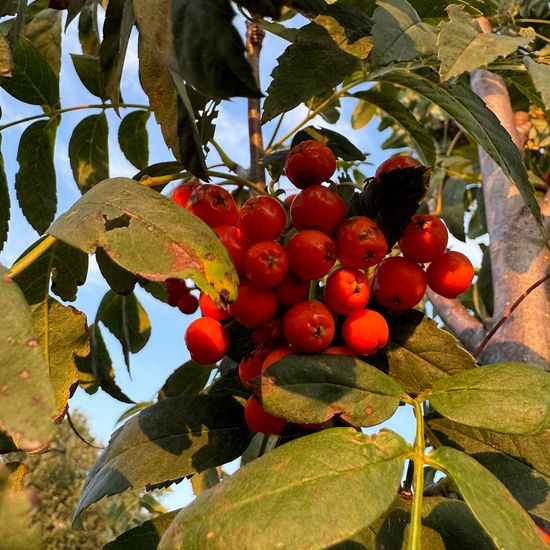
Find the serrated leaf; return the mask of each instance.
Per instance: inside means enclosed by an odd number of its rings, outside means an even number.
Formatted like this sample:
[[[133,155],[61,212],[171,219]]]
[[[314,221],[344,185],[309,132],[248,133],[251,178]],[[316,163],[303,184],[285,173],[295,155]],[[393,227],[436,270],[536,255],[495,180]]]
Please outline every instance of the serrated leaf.
[[[528,57],[525,57],[523,61],[527,68],[530,76],[536,89],[540,95],[544,104],[546,111],[550,111],[550,65],[541,63],[539,63]]]
[[[138,169],[143,169],[148,165],[149,149],[148,135],[146,125],[150,115],[149,111],[140,110],[129,113],[121,122],[118,134],[118,139],[120,147],[126,158]]]
[[[373,65],[377,66],[389,64],[395,62],[409,61],[421,56],[428,56],[436,53],[436,42],[437,36],[433,27],[426,23],[422,22],[415,10],[406,0],[380,0],[373,16],[374,23],[372,34],[374,45],[369,59]]]
[[[105,113],[88,116],[79,122],[73,131],[69,144],[69,155],[72,172],[80,191],[84,193],[91,189],[97,183],[109,177],[108,130],[108,125]]]
[[[6,271],[0,265],[0,302],[5,313],[0,317],[0,387],[4,389],[0,394],[0,427],[10,435],[15,435],[22,449],[35,449],[47,443],[53,435],[54,430],[53,415],[55,411],[55,400],[48,374],[48,369],[42,348],[39,344],[32,322],[31,312],[23,294],[15,282],[6,275]]]
[[[303,141],[313,139],[319,141],[329,147],[336,156],[344,160],[350,161],[357,160],[364,160],[366,157],[348,138],[332,130],[324,128],[312,126],[308,126],[295,134],[291,143],[291,148]]]
[[[69,0],[69,6],[67,12],[67,18],[65,26],[65,31],[69,25],[79,14],[88,0]]]
[[[10,215],[10,200],[8,183],[4,167],[4,159],[0,149],[0,252],[2,249],[7,239]],[[0,135],[0,147],[1,145],[1,137]]]
[[[127,295],[133,293],[137,279],[133,274],[124,269],[113,261],[102,248],[98,248],[95,253],[96,261],[101,273],[111,289],[121,295]]]
[[[12,71],[13,67],[13,61],[11,49],[10,45],[8,41],[4,36],[0,36],[0,79],[3,77],[7,77],[11,76]]]
[[[159,391],[158,399],[162,399],[187,394],[196,394],[203,390],[210,377],[212,371],[216,365],[200,365],[190,360],[177,368],[167,379]]]
[[[465,72],[468,72],[487,65],[499,57],[506,57],[516,51],[518,47],[525,46],[534,39],[534,34],[528,37],[524,36],[515,37],[482,32],[477,23],[457,5],[450,5],[447,9],[450,21],[440,23],[439,27],[440,31],[438,35],[438,56],[441,62],[439,72],[442,82]]]
[[[496,546],[508,550],[546,550],[547,546],[527,513],[512,496],[506,488],[487,470],[474,459],[466,454],[449,447],[441,447],[430,454],[430,463],[440,469],[444,470],[453,480],[457,486],[462,496],[480,523],[492,539]]]
[[[10,78],[0,77],[0,86],[18,100],[35,105],[47,105],[55,108],[59,101],[59,79],[47,62],[30,40],[23,37],[19,40],[13,55],[14,67]]]
[[[102,99],[106,99],[105,84],[102,71],[101,73],[99,58],[88,55],[84,55],[70,54],[76,72],[82,83],[90,93]]]
[[[283,417],[292,422],[301,424],[312,423],[321,423],[329,420],[335,415],[339,415],[348,423],[358,426],[374,426],[390,418],[395,412],[404,393],[400,385],[379,370],[367,363],[351,357],[322,355],[310,356],[290,355],[272,365],[259,377],[253,381],[254,393],[259,396],[265,409],[273,415]]]
[[[443,185],[442,200],[442,205],[443,209],[441,215],[449,231],[459,240],[465,241],[464,220],[465,209],[464,204],[465,182],[455,178],[448,178]]]
[[[550,374],[540,369],[520,363],[510,363],[491,364],[481,368],[471,370],[434,382],[430,396],[430,405],[442,415],[454,421],[474,427],[489,429],[503,433],[527,435],[540,433],[550,427]]]
[[[54,162],[54,148],[57,123],[46,120],[40,120],[27,127],[21,137],[17,154],[19,169],[15,177],[15,187],[19,204],[25,217],[32,227],[40,234],[44,233],[54,219],[57,206],[56,183],[56,176]]]
[[[162,536],[178,513],[180,509],[159,515],[121,534],[114,540],[105,545],[102,550],[151,550],[156,548]]]
[[[149,484],[155,484],[178,478],[226,463],[238,457],[246,448],[252,435],[246,426],[242,404],[232,397],[209,395],[188,395],[161,400],[133,417],[114,433],[108,446],[94,465],[87,478],[74,517],[74,526],[81,527],[81,514],[89,506],[105,496],[116,494],[130,488],[142,488]]]
[[[277,60],[277,65],[271,75],[273,79],[268,88],[261,121],[266,122],[306,101],[313,96],[320,95],[339,84],[342,80],[352,72],[359,62],[357,58],[345,52],[339,48],[325,29],[315,23],[311,23],[300,29],[295,42],[289,46]],[[308,78],[304,78],[303,74],[308,74]]]
[[[296,549],[325,548],[346,539],[362,527],[372,522],[391,505],[400,481],[404,458],[410,449],[409,445],[395,433],[386,430],[370,437],[348,428],[335,428],[292,441],[249,463],[235,474],[199,497],[180,512],[161,540],[158,550],[178,550],[208,546],[215,548],[222,544],[244,550],[262,548],[291,548]],[[310,522],[313,517],[318,519],[313,530]]]
[[[434,103],[449,114],[461,126],[470,134],[503,171],[508,178],[516,184],[526,204],[532,213],[544,234],[539,204],[534,195],[534,191],[519,152],[508,133],[502,126],[493,112],[488,109],[480,98],[464,84],[460,82],[448,82],[441,84],[434,79],[431,73],[416,73],[405,71],[389,71],[375,78],[379,80],[393,83],[410,88]]]
[[[52,9],[45,9],[37,14],[25,27],[23,35],[31,41],[53,70],[56,75],[59,75],[61,66],[61,11]]]
[[[353,96],[363,100],[379,108],[392,118],[404,130],[408,133],[412,141],[422,163],[431,166],[435,164],[436,153],[433,139],[427,130],[417,120],[407,108],[399,101],[376,90],[368,90],[354,93]]]
[[[411,311],[403,315],[388,319],[390,330],[390,339],[386,352],[389,375],[400,383],[408,393],[416,394],[433,385],[436,380],[444,378],[472,369],[476,369],[476,361],[466,350],[459,346],[458,341],[449,333],[437,327],[435,322],[417,311]]]
[[[214,299],[219,299],[219,294],[230,300],[236,299],[238,278],[228,252],[216,235],[205,223],[166,197],[130,179],[116,178],[101,182],[90,190],[51,226],[49,234],[87,253],[92,253],[100,245],[114,261],[129,271],[150,280],[159,281],[169,278],[192,278],[200,288]]]
[[[351,124],[353,129],[357,130],[361,129],[367,125],[375,114],[377,109],[376,105],[367,102],[362,100],[358,100],[356,104],[352,114],[351,120]]]
[[[550,465],[548,459],[550,452],[550,430],[534,436],[524,436],[503,434],[469,427],[444,418],[436,418],[428,421],[431,429],[442,444],[465,451],[495,475],[508,489],[523,507],[531,513],[550,521]]]
[[[91,2],[87,2],[83,7],[78,20],[78,32],[79,40],[84,55],[94,56],[99,58],[100,52],[100,44],[98,28],[97,13],[97,3],[93,1]],[[75,2],[71,0],[69,11],[70,14],[72,4]]]

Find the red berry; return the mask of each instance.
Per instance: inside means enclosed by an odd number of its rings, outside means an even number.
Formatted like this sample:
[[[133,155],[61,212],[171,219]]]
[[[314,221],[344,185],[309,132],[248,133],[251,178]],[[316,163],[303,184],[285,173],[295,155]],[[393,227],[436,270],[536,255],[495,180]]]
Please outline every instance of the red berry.
[[[331,149],[322,143],[314,140],[308,140],[300,143],[291,149],[285,164],[285,171],[288,178],[296,187],[303,189],[312,185],[317,185],[329,180],[336,170],[336,159]]]
[[[293,225],[298,229],[316,229],[329,234],[333,233],[342,222],[344,220],[346,207],[343,201],[337,193],[326,187],[319,185],[315,185],[307,188],[300,192],[292,203],[290,210],[290,214]]]
[[[167,303],[173,307],[177,307],[180,297],[184,294],[188,293],[189,291],[184,280],[174,278],[166,279],[165,284],[167,292]]]
[[[225,320],[229,319],[230,315],[228,311],[221,308],[217,306],[215,302],[207,295],[201,292],[198,304],[201,310],[203,316],[215,319],[219,321]]]
[[[252,244],[245,253],[244,260],[244,270],[247,277],[251,283],[258,287],[269,288],[277,285],[282,282],[288,270],[288,261],[286,251],[281,245],[274,241],[263,241]]]
[[[287,343],[282,328],[282,321],[279,317],[275,317],[266,323],[256,328],[256,332],[252,336],[252,340],[258,345],[264,346],[269,348],[273,348]]]
[[[250,396],[246,403],[244,412],[247,425],[251,431],[274,435],[278,435],[283,431],[287,424],[285,419],[271,415],[265,411],[260,403],[254,396]]]
[[[409,156],[394,156],[381,163],[378,167],[375,173],[375,178],[379,179],[380,175],[391,171],[397,169],[402,169],[412,167],[419,167],[423,165],[420,162],[413,158]]]
[[[239,214],[239,225],[250,242],[255,242],[273,240],[277,240],[285,228],[287,221],[287,215],[282,205],[274,198],[267,196],[254,196],[247,200],[243,205]]]
[[[326,234],[316,230],[304,230],[297,233],[290,238],[287,244],[287,253],[290,270],[299,277],[305,280],[316,280],[322,278],[330,271],[336,260],[333,242],[331,238]]]
[[[234,225],[237,220],[237,210],[235,202],[233,198],[229,192],[220,186],[212,184],[205,184],[197,187],[191,194],[186,204],[187,208],[211,227],[222,225]]]
[[[287,356],[294,354],[294,350],[289,347],[280,347],[273,350],[266,356],[263,362],[261,368],[262,373],[273,364],[278,361]]]
[[[192,360],[199,364],[203,365],[216,363],[226,355],[229,345],[229,336],[220,323],[214,319],[203,317],[192,322],[187,329],[185,336],[185,341]]]
[[[537,526],[539,533],[545,542],[549,543],[550,545],[550,535],[543,529]]]
[[[347,268],[342,268],[331,273],[327,280],[324,291],[324,298],[327,305],[335,312],[344,315],[350,315],[353,311],[365,308],[368,302],[370,295],[370,289],[368,281],[364,273],[360,270]]]
[[[397,310],[404,310],[412,308],[420,302],[426,289],[427,283],[426,274],[422,268],[416,264],[402,257],[389,257],[380,262],[375,271],[372,282],[372,290],[376,298],[380,304],[390,309]]]
[[[248,354],[240,361],[238,370],[241,381],[245,387],[250,387],[250,381],[257,376],[261,374],[263,361],[270,354],[270,350],[263,348],[257,348]]]
[[[365,216],[355,216],[346,220],[341,224],[336,237],[336,251],[338,258],[343,265],[347,267],[359,269],[365,269],[380,262],[385,255],[387,250],[387,243],[384,235],[375,222]]]
[[[201,185],[198,180],[192,180],[181,184],[173,190],[172,195],[172,200],[176,203],[183,207],[186,207],[186,204],[190,196],[195,189]]]
[[[238,227],[231,225],[221,225],[214,227],[214,230],[228,251],[239,274],[243,274],[243,262],[247,244],[246,238],[243,231]]]
[[[243,281],[239,284],[237,300],[230,306],[230,314],[238,320],[242,324],[248,327],[253,328],[258,327],[266,323],[273,318],[277,310],[278,305],[275,293],[270,289],[260,288],[253,285],[247,281]]]
[[[550,188],[550,169],[546,172],[545,177],[545,182],[548,188],[549,186]]]
[[[389,329],[384,317],[377,312],[369,309],[365,309],[351,314],[345,321],[342,328],[342,336],[348,348],[357,355],[371,355],[387,344],[389,337]]]
[[[351,350],[346,347],[342,346],[333,346],[326,349],[321,353],[325,354],[340,355],[345,355],[355,357],[355,355]]]
[[[275,289],[276,295],[279,303],[288,306],[292,305],[299,302],[307,300],[309,289],[309,283],[307,280],[301,279],[292,273],[287,273],[286,277],[283,280]]]
[[[290,208],[294,199],[299,195],[296,193],[292,193],[294,194],[287,195],[284,200],[283,203],[284,207],[286,208]]]
[[[335,324],[334,319],[330,311],[323,303],[316,301],[306,301],[293,305],[287,312],[283,320],[283,330],[286,337],[292,347],[299,351],[310,353],[317,353],[329,346],[333,339],[335,331]]]
[[[435,292],[447,298],[454,298],[469,288],[474,276],[474,269],[470,261],[463,253],[452,251],[444,254],[430,264],[427,270],[427,281],[430,288]]]
[[[416,263],[426,263],[434,261],[435,259],[444,254],[448,239],[448,232],[444,223],[436,216],[420,214],[413,216],[409,225],[405,228],[404,232],[399,241],[399,245],[404,257]]]
[[[199,302],[197,298],[188,291],[182,294],[177,302],[177,306],[180,311],[185,314],[192,314],[197,310],[199,306]]]

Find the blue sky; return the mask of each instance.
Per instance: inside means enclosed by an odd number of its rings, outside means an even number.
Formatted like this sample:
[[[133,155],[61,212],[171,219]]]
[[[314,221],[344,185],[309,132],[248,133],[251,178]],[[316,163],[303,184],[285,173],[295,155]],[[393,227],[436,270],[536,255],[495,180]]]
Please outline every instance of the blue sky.
[[[146,293],[138,290],[137,295],[151,318],[152,330],[151,339],[143,351],[131,358],[131,377],[127,374],[119,344],[104,328],[103,333],[111,351],[118,383],[126,394],[136,401],[152,400],[170,373],[189,358],[183,340],[186,325],[197,316],[184,316],[176,310],[155,300]],[[38,234],[28,225],[18,208],[13,185],[18,165],[15,159],[20,136],[26,125],[22,124],[5,130],[2,135],[2,151],[5,160],[12,201],[9,239],[0,255],[0,263],[9,267],[24,249],[38,238]],[[222,103],[216,125],[216,138],[224,150],[236,161],[244,166],[248,166],[248,153],[246,99],[236,99]],[[55,153],[58,190],[58,215],[64,212],[81,196],[73,179],[68,157],[68,144],[73,128],[85,116],[101,112],[97,109],[64,114],[58,131]],[[88,416],[92,433],[103,443],[107,442],[118,417],[128,406],[118,402],[101,391],[92,396],[79,389],[70,403],[71,409],[81,409]],[[81,53],[76,31],[76,23],[72,23],[64,37],[61,79],[61,103],[63,107],[100,103],[79,83],[68,53]],[[376,121],[361,131],[352,130],[350,120],[354,104],[344,99],[341,120],[331,128],[343,134],[363,151],[368,152],[370,161],[377,165],[391,154],[387,151],[382,151],[379,146],[386,137],[376,132]],[[86,284],[80,289],[75,307],[85,312],[92,324],[100,299],[108,289],[92,259]],[[139,85],[137,50],[137,38],[134,32],[129,46],[122,84],[122,95],[127,103],[149,103]],[[109,123],[110,177],[121,176],[132,177],[137,171],[125,158],[119,148],[117,138],[119,119],[112,109],[106,111]],[[261,84],[264,91],[269,83],[269,76],[287,43],[269,34],[265,38],[261,66]],[[0,104],[2,108],[2,124],[39,113],[39,108],[20,103],[0,89]],[[150,164],[173,159],[166,147],[153,117],[149,119],[148,127],[150,134]],[[414,434],[410,412],[401,407],[398,413],[386,425],[398,431],[412,441]],[[183,483],[166,502],[169,507],[181,506],[191,495],[189,484]],[[306,107],[299,107],[286,116],[279,135],[283,135],[307,114]],[[264,142],[268,141],[274,126],[272,122],[264,127]],[[216,164],[218,160],[215,150],[208,158],[208,164]],[[374,175],[375,166],[367,166],[363,171],[368,175]],[[289,22],[296,27],[303,22],[296,18]],[[238,26],[244,35],[244,23],[239,17]],[[313,124],[328,126],[320,119],[314,119]]]

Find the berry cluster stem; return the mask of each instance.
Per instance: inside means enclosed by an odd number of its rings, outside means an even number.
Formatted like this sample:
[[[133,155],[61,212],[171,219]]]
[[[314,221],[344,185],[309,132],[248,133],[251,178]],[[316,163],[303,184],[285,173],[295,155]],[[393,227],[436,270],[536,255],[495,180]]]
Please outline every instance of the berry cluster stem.
[[[412,459],[414,463],[414,470],[413,487],[414,491],[411,515],[408,550],[421,550],[421,522],[424,484],[424,449],[425,445],[424,432],[424,420],[421,403],[417,398],[412,403],[414,410],[416,421],[416,434]]]
[[[11,267],[7,274],[8,277],[13,278],[20,274],[53,245],[56,241],[55,237],[48,235],[41,242],[22,258]]]

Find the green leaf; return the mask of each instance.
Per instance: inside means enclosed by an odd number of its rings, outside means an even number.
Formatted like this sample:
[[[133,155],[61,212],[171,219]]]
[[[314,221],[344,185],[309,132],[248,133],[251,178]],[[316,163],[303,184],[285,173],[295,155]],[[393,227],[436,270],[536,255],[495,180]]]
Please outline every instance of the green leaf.
[[[121,534],[114,540],[103,546],[103,550],[152,550],[156,548],[162,536],[178,513],[180,509],[159,515]]]
[[[433,139],[429,133],[400,101],[378,91],[370,90],[357,92],[352,95],[381,109],[409,134],[420,159],[423,163],[431,166],[435,164],[435,160],[436,154]]]
[[[8,184],[4,166],[4,159],[0,150],[0,251],[2,250],[4,245],[7,240],[10,215],[10,200]],[[0,137],[0,147],[1,145],[1,135]]]
[[[289,111],[313,96],[321,95],[336,86],[354,70],[359,62],[357,58],[339,48],[325,29],[315,23],[311,23],[300,29],[295,42],[289,46],[277,60],[278,64],[273,71],[271,75],[273,79],[268,88],[262,116],[263,123],[271,120],[283,112]],[[304,74],[308,74],[308,78],[304,78]]]
[[[37,14],[25,27],[23,35],[31,41],[53,70],[56,75],[59,75],[61,66],[61,11],[52,9],[45,9]]]
[[[196,394],[203,390],[210,377],[212,371],[216,365],[200,365],[190,360],[177,368],[167,379],[159,391],[158,399],[162,399],[187,394]]]
[[[33,228],[40,234],[44,233],[54,219],[57,205],[56,186],[56,178],[54,162],[54,148],[57,123],[46,120],[40,120],[27,127],[21,136],[17,156],[19,169],[15,177],[15,187],[19,204],[25,217]]]
[[[80,191],[84,193],[91,189],[97,183],[109,177],[108,130],[108,125],[105,113],[88,116],[79,122],[72,133],[69,144],[69,155],[72,172]]]
[[[148,135],[146,125],[150,115],[149,111],[140,110],[131,112],[122,120],[119,128],[118,137],[120,147],[125,156],[136,168],[141,169],[145,168],[148,164],[149,150]]]
[[[16,436],[21,449],[35,449],[47,443],[53,435],[54,430],[53,415],[55,411],[55,400],[48,374],[48,369],[42,348],[39,344],[32,322],[31,312],[19,287],[6,275],[6,271],[0,267],[0,302],[5,312],[0,318],[0,385],[3,389],[0,395],[0,424],[9,435]]]
[[[253,382],[254,391],[260,398],[265,409],[272,414],[296,423],[320,423],[326,421],[339,414],[347,423],[358,426],[374,426],[390,418],[395,412],[404,393],[399,384],[377,369],[367,363],[351,357],[322,355],[312,356],[291,355],[284,358],[268,368],[262,375]]]
[[[336,156],[344,160],[350,161],[357,160],[363,160],[366,158],[364,154],[344,136],[332,130],[313,126],[308,126],[295,134],[292,140],[291,147],[293,147],[302,141],[314,139],[328,146]]]
[[[437,327],[435,322],[417,311],[413,311],[389,319],[390,333],[390,339],[387,349],[388,374],[402,385],[407,393],[417,394],[433,385],[436,380],[457,374],[461,372],[476,368],[476,361],[467,351],[460,347],[458,341],[449,333]]]
[[[19,41],[13,55],[14,65],[11,78],[0,78],[0,85],[11,95],[22,102],[38,105],[47,105],[55,108],[59,101],[59,79],[45,59],[31,41],[23,37]]]
[[[13,59],[12,55],[11,48],[8,41],[4,36],[0,35],[0,79],[3,77],[10,77],[12,73],[13,65]]]
[[[76,72],[82,83],[90,93],[102,99],[106,99],[105,84],[102,71],[101,73],[99,58],[94,56],[86,55],[70,54]]]
[[[466,454],[449,447],[440,447],[431,454],[429,459],[431,464],[439,469],[443,470],[452,478],[466,502],[479,522],[489,535],[497,547],[509,550],[546,550],[547,546],[527,513],[512,496],[506,488],[487,470],[474,459]]]
[[[520,363],[510,362],[490,365],[458,374],[451,377],[434,382],[430,397],[430,405],[442,415],[454,421],[475,427],[489,429],[508,434],[536,434],[550,428],[550,374],[540,369]]]
[[[197,496],[207,490],[211,488],[220,482],[220,478],[216,468],[210,468],[206,470],[197,474],[194,474],[191,478],[191,482],[193,493]]]
[[[127,295],[132,293],[135,287],[136,281],[136,277],[131,273],[121,267],[112,260],[102,248],[98,248],[95,254],[97,263],[101,273],[112,290],[121,295]]]
[[[442,195],[442,206],[443,208],[441,216],[450,231],[458,240],[465,241],[464,220],[464,216],[465,212],[464,201],[465,185],[464,181],[454,178],[449,178],[444,183]]]
[[[386,65],[394,62],[409,61],[421,56],[430,56],[436,52],[436,34],[434,28],[426,23],[422,22],[415,10],[406,0],[380,0],[373,15],[374,23],[372,34],[374,45],[369,59],[374,66]]]
[[[87,253],[91,253],[101,245],[115,262],[129,271],[150,280],[159,281],[169,278],[192,278],[201,289],[215,299],[222,295],[225,299],[232,300],[236,299],[238,278],[228,252],[216,235],[205,223],[166,197],[130,179],[117,178],[106,180],[95,186],[80,199],[50,227],[49,234]]]
[[[290,149],[282,149],[284,150],[279,150],[264,156],[262,159],[263,166],[267,169],[271,177],[276,180],[279,180],[284,170],[285,165]]]
[[[550,464],[548,460],[550,453],[550,430],[535,436],[525,436],[511,435],[473,428],[442,418],[429,420],[429,427],[443,444],[465,451],[495,475],[508,489],[519,503],[531,513],[550,521]]]
[[[191,85],[204,95],[212,98],[227,99],[234,96],[251,97],[260,97],[261,93],[245,55],[244,44],[238,32],[231,22],[235,14],[228,0],[212,0],[206,3],[201,0],[174,0],[171,4],[171,19],[175,50],[180,73],[187,83]],[[212,40],[206,40],[207,36],[216,37]]]
[[[125,362],[128,369],[130,368],[130,353],[137,353],[144,347],[149,339],[151,332],[151,327],[149,317],[134,294],[124,295],[119,295],[110,289],[104,296],[100,304],[96,314],[95,323],[102,322],[109,331],[118,339],[122,346]]]
[[[438,37],[438,56],[441,62],[439,72],[442,82],[465,72],[468,72],[487,65],[499,57],[506,57],[516,51],[518,47],[525,46],[534,39],[534,35],[515,37],[482,32],[478,24],[457,5],[450,5],[447,9],[450,21],[440,23],[440,31]]]
[[[74,526],[81,527],[81,514],[89,506],[105,496],[117,494],[129,488],[140,488],[178,478],[229,462],[241,455],[248,445],[252,435],[246,426],[242,404],[231,396],[199,395],[191,396],[187,395],[163,400],[145,409],[128,421],[114,433],[108,446],[94,465],[87,478],[74,517]]]
[[[87,2],[87,0],[69,0],[69,6],[67,12],[67,18],[65,26],[65,31],[69,25],[79,14],[83,9],[84,6]]]
[[[353,129],[357,130],[361,129],[367,125],[375,114],[377,109],[376,105],[366,102],[368,101],[359,100],[356,105],[352,114],[351,123]]]
[[[523,61],[527,68],[530,76],[536,89],[542,98],[546,111],[550,111],[550,65],[541,63],[539,63],[528,57],[525,57]]]
[[[503,171],[517,186],[524,200],[544,233],[539,205],[534,195],[533,188],[518,150],[507,131],[503,128],[498,119],[485,105],[481,99],[462,82],[447,82],[441,85],[432,73],[416,73],[405,71],[389,71],[376,77],[376,79],[396,84],[410,88],[431,101],[445,111],[470,134]]]
[[[326,548],[347,538],[364,526],[370,524],[391,505],[400,482],[404,458],[411,448],[401,437],[388,430],[369,437],[348,428],[334,428],[292,441],[249,463],[232,476],[203,494],[179,513],[161,540],[158,550],[177,550],[205,547],[205,541],[212,548],[224,546],[244,550],[262,548]],[[313,529],[311,519],[316,518]]]
[[[107,96],[111,101],[117,111],[120,101],[120,84],[124,62],[130,36],[135,20],[132,3],[124,0],[110,0],[107,6],[103,28],[103,38],[100,48],[100,62],[101,70],[105,78]]]
[[[98,28],[97,13],[97,8],[98,4],[95,2],[87,2],[83,7],[78,20],[78,35],[82,50],[85,55],[93,56],[99,58],[100,52],[100,44]],[[75,2],[71,1],[71,5]]]

